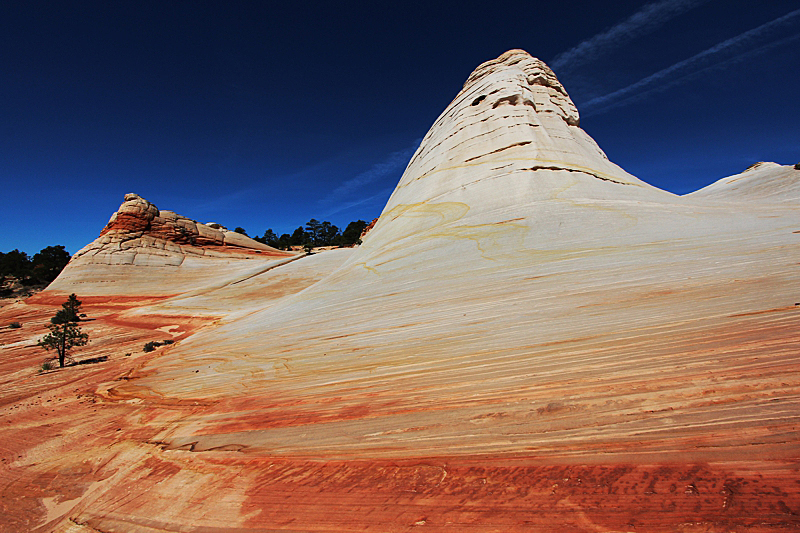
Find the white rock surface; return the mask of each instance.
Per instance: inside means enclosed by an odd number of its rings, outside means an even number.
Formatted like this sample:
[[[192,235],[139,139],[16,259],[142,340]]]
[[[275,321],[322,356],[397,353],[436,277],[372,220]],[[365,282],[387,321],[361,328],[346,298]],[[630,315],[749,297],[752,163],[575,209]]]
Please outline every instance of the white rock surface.
[[[771,162],[760,162],[750,167],[742,173],[727,177],[688,195],[693,198],[701,198],[711,200],[725,200],[730,201],[768,203],[776,202],[782,204],[789,203],[800,204],[800,170],[788,165],[781,165]]]
[[[225,423],[242,415],[239,411],[194,416],[190,425],[176,425],[167,441],[176,447],[194,443],[197,450],[236,444],[256,453],[339,456],[425,457],[440,454],[519,454],[579,456],[600,446],[608,456],[697,457],[703,454],[680,443],[714,434],[730,444],[709,454],[730,459],[750,449],[734,428],[756,417],[773,417],[776,407],[758,400],[780,386],[775,372],[794,343],[789,332],[800,320],[787,287],[800,286],[798,266],[797,172],[771,166],[751,174],[753,191],[766,179],[775,193],[732,203],[733,196],[714,198],[714,189],[683,198],[647,185],[610,162],[578,124],[578,115],[565,92],[546,65],[520,51],[511,51],[479,67],[424,138],[373,230],[340,268],[313,285],[260,311],[189,339],[163,357],[135,384],[173,398],[258,398],[264,393],[298,407],[293,417],[367,405],[394,405],[368,417],[275,428],[252,423],[247,431],[229,432]],[[728,393],[718,394],[726,409],[705,409],[705,396],[725,380]],[[753,381],[747,370],[750,354],[757,352],[763,379]],[[188,368],[205,368],[202,379],[183,379]],[[752,353],[745,338],[768,338]],[[800,401],[795,395],[790,406],[800,413]],[[558,411],[557,420],[540,414]]]

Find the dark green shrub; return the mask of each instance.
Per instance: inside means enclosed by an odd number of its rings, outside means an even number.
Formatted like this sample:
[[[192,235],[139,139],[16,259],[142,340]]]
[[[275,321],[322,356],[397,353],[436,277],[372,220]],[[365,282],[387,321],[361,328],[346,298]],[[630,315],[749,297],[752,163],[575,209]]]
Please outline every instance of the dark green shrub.
[[[360,238],[361,234],[368,224],[362,220],[359,220],[350,222],[342,234],[341,242],[341,246],[351,246],[356,244],[360,244]]]
[[[145,344],[143,350],[145,352],[150,352],[154,351],[158,347],[173,344],[175,341],[171,339],[160,341],[151,341]]]
[[[21,323],[17,322],[11,322],[8,327],[12,329],[17,329],[22,327]]]
[[[143,350],[145,352],[151,352],[161,345],[162,344],[157,341],[150,341],[144,345]]]

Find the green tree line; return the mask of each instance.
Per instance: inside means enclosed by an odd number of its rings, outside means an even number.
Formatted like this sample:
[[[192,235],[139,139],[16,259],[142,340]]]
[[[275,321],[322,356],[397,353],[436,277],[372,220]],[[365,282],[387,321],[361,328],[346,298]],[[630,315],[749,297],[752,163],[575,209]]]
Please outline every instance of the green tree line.
[[[350,222],[343,231],[328,221],[319,221],[312,218],[304,226],[300,226],[290,234],[286,233],[279,236],[271,229],[267,229],[261,237],[254,237],[254,240],[278,249],[287,250],[294,246],[311,246],[315,247],[328,246],[335,246],[342,247],[360,244],[360,237],[363,230],[367,226],[367,222],[360,220]],[[247,235],[243,228],[237,227],[234,231]]]
[[[69,261],[71,257],[62,245],[48,246],[37,253],[31,258],[27,254],[16,249],[6,253],[0,252],[0,286],[8,276],[18,279],[24,285],[48,284],[54,280]]]

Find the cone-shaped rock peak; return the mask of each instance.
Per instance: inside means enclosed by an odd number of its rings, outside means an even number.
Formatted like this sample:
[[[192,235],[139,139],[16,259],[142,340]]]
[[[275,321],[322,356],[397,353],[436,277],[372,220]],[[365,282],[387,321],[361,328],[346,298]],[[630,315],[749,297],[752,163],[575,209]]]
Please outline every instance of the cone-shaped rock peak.
[[[416,219],[421,206],[456,202],[468,207],[470,217],[487,215],[481,222],[501,221],[503,216],[526,211],[526,205],[556,196],[584,196],[607,199],[625,197],[669,198],[673,195],[657,189],[636,178],[612,163],[589,135],[579,127],[578,111],[552,70],[542,61],[521,50],[510,50],[496,59],[483,63],[470,75],[460,92],[434,123],[409,163],[370,239],[379,240],[381,234],[391,240],[384,225],[410,209]],[[414,231],[413,224],[392,223],[406,235]]]
[[[514,49],[506,52],[496,59],[485,62],[475,69],[468,78],[459,96],[477,90],[486,89],[489,84],[494,85],[489,89],[494,96],[491,100],[495,107],[504,103],[511,105],[522,103],[542,112],[553,112],[559,115],[570,125],[579,126],[579,112],[554,73],[544,62],[519,49]],[[477,105],[486,98],[488,94],[481,94],[470,104]],[[501,85],[504,85],[508,92],[501,91]]]

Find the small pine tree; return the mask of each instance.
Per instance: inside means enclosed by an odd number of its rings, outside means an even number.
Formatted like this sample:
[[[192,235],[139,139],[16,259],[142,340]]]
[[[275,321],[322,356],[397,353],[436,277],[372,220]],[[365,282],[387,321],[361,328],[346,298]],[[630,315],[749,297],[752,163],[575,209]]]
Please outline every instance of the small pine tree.
[[[47,324],[50,333],[39,340],[38,345],[47,351],[54,348],[58,356],[60,367],[64,368],[67,355],[72,348],[88,344],[88,334],[82,333],[79,327],[75,323],[66,322],[62,324]]]
[[[72,348],[86,345],[88,341],[88,334],[82,333],[80,328],[76,324],[79,320],[79,314],[81,303],[75,294],[71,294],[60,310],[51,318],[51,324],[46,325],[51,332],[38,341],[38,345],[47,351],[54,348],[58,356],[60,367],[64,368],[67,355]]]
[[[62,324],[68,322],[76,322],[80,321],[80,308],[82,303],[74,293],[69,296],[67,301],[62,305],[62,309],[57,312],[55,316],[51,318],[51,323],[56,324]]]

